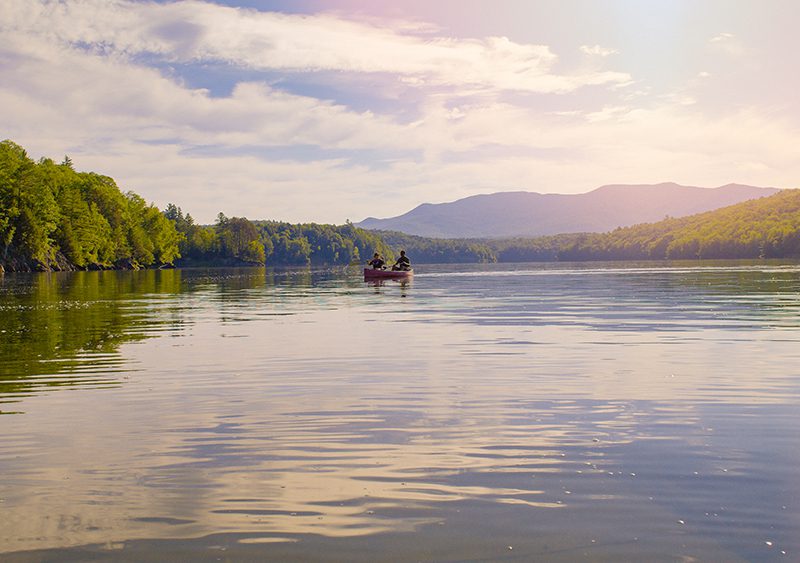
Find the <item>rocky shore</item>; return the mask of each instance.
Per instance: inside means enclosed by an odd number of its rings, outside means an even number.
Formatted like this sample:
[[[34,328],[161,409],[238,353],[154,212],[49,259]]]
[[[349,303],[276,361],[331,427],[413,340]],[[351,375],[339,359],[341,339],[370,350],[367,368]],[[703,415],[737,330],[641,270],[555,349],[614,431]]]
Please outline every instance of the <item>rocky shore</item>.
[[[62,253],[57,253],[53,260],[46,263],[32,260],[27,260],[17,257],[9,257],[4,260],[0,259],[0,274],[17,272],[21,273],[28,272],[56,272],[79,271],[128,270],[153,269],[169,269],[179,267],[255,267],[264,266],[263,263],[245,261],[237,258],[229,258],[210,260],[200,260],[184,259],[176,260],[174,264],[164,264],[156,266],[142,266],[128,258],[119,260],[110,265],[102,264],[89,264],[85,266],[78,266],[71,262]]]
[[[43,272],[76,271],[117,270],[137,270],[143,268],[129,259],[122,259],[111,265],[99,264],[89,264],[82,267],[76,265],[67,259],[61,252],[55,254],[53,259],[47,262],[43,262],[36,260],[31,260],[15,256],[10,256],[4,259],[0,259],[0,274],[7,272]]]

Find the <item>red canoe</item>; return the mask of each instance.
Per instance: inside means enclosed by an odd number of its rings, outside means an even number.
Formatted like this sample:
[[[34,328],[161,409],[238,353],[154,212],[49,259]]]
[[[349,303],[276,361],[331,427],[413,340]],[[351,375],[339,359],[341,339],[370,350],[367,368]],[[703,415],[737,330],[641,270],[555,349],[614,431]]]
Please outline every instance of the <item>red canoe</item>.
[[[391,279],[402,279],[410,277],[413,275],[413,270],[385,270],[366,268],[364,270],[364,280]]]

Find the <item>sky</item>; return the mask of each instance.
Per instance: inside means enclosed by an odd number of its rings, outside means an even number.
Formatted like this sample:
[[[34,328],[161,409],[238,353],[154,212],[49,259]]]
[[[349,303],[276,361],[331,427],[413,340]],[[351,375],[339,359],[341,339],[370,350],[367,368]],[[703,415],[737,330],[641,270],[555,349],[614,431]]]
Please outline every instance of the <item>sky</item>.
[[[549,193],[583,193],[602,185],[671,182],[710,187],[733,183],[790,188],[800,179],[800,32],[800,2],[789,0],[413,0],[248,1],[0,0],[0,137],[21,144],[32,158],[70,156],[77,170],[102,173],[160,207],[173,202],[202,223],[212,223],[219,212],[256,219],[333,223],[399,215],[424,202],[439,203],[481,193],[521,190]]]

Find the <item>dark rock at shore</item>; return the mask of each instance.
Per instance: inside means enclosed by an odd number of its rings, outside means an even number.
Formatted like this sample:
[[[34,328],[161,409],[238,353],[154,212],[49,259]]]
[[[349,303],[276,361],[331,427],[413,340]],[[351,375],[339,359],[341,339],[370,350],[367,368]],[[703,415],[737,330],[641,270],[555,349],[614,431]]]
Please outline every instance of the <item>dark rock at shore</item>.
[[[0,259],[0,273],[7,272],[36,272],[75,271],[132,270],[146,269],[128,257],[118,260],[111,265],[99,264],[89,264],[84,267],[79,267],[71,263],[62,253],[58,253],[46,263],[33,260],[29,260],[16,256],[9,257],[4,260]],[[226,258],[207,261],[197,261],[189,259],[178,260],[176,264],[166,264],[149,267],[160,269],[172,269],[178,267],[255,267],[264,266],[264,264],[245,261],[237,258]]]
[[[63,253],[57,252],[52,258],[46,262],[42,262],[23,258],[17,255],[8,256],[5,260],[0,260],[0,272],[4,271],[11,272],[37,272],[90,271],[117,270],[137,270],[142,269],[140,265],[130,258],[126,258],[118,260],[112,265],[95,263],[80,267],[71,262]]]
[[[0,265],[6,272],[27,272],[38,271],[37,264],[13,255],[12,255],[5,258]]]
[[[58,252],[50,260],[43,262],[36,260],[28,259],[18,256],[11,256],[0,262],[0,267],[8,272],[58,272],[88,270],[103,270],[115,268],[98,264],[90,264],[85,267],[78,267],[67,258],[64,254]]]
[[[75,271],[80,269],[72,263],[63,253],[57,252],[52,262],[50,264],[42,266],[42,271]]]
[[[126,258],[115,261],[113,269],[118,270],[137,270],[141,269],[141,266],[129,258]]]

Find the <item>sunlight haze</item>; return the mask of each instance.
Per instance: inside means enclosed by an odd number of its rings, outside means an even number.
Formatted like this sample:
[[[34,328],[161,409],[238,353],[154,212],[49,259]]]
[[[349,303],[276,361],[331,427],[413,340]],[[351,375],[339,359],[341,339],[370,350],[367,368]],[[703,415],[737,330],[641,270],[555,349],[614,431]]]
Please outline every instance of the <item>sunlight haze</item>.
[[[446,202],[476,194],[520,190],[548,193],[583,193],[605,184],[674,182],[711,188],[733,182],[757,186],[796,187],[800,171],[797,53],[800,4],[790,1],[559,1],[255,2],[68,0],[60,2],[3,0],[0,12],[0,137],[24,145],[33,158],[70,156],[78,171],[101,171],[160,207],[174,202],[200,222],[211,223],[219,212],[248,218],[339,223],[399,215],[424,202]]]

